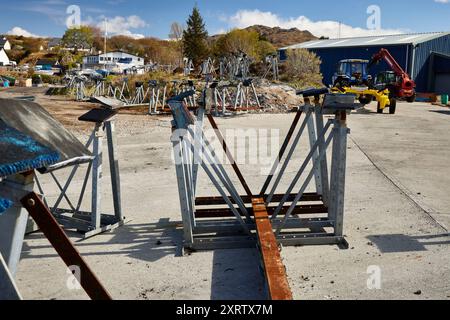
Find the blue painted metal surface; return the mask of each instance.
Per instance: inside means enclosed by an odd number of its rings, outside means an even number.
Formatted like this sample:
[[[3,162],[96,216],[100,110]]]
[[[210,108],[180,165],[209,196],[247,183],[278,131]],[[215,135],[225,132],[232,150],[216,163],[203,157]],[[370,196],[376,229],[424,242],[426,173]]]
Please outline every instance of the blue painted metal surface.
[[[13,202],[8,199],[6,199],[0,198],[0,215],[13,206]]]
[[[347,59],[359,59],[370,60],[372,56],[380,51],[381,47],[369,47],[365,48],[359,47],[355,47],[351,48],[343,48],[321,49],[312,49],[310,50],[318,55],[322,61],[321,68],[321,72],[323,76],[323,81],[326,86],[332,84],[332,79],[337,69],[339,61]],[[393,46],[389,47],[386,47],[403,68],[407,69],[409,62],[407,54],[407,47],[403,46]],[[372,67],[368,72],[374,77],[381,71],[389,70],[389,66],[383,61]]]
[[[434,60],[434,64],[433,68],[436,73],[450,73],[450,55],[445,57],[443,56],[435,55]]]
[[[430,61],[430,57],[433,52],[442,54],[446,55],[450,55],[450,36],[444,36],[439,38],[426,42],[418,44],[414,51],[415,51],[414,58],[414,69],[411,75],[416,82],[417,86],[417,90],[420,92],[425,92],[433,88],[428,88],[429,80]],[[439,73],[439,69],[434,69],[435,73]],[[433,73],[431,76],[435,76]]]
[[[44,146],[28,136],[8,126],[2,121],[0,121],[0,154],[2,155],[0,159],[0,177],[5,177],[49,166],[59,161],[60,156],[56,151]]]

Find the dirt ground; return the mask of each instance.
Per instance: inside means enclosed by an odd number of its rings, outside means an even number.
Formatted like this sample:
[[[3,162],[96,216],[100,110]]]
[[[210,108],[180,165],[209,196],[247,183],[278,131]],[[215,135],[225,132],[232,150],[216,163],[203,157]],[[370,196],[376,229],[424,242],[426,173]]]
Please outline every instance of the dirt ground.
[[[397,115],[377,114],[374,104],[349,117],[350,137],[349,141],[346,190],[345,233],[350,246],[349,250],[341,250],[333,246],[315,247],[286,247],[281,251],[295,299],[450,299],[450,241],[448,230],[450,223],[450,199],[448,195],[450,184],[450,109],[423,103],[399,103]],[[181,245],[180,212],[175,171],[171,159],[170,116],[151,117],[144,114],[144,110],[132,110],[120,114],[117,120],[119,157],[121,170],[123,209],[129,221],[126,226],[84,241],[75,233],[69,232],[77,247],[115,299],[264,299],[263,282],[259,269],[259,259],[256,249],[219,250],[182,255]],[[26,299],[87,299],[83,291],[68,289],[66,268],[42,234],[36,233],[26,238],[17,278],[19,288]],[[94,105],[67,101],[61,97],[46,97],[37,89],[0,91],[0,97],[36,94],[37,100],[59,120],[82,139],[86,139],[89,128],[79,124],[76,119]],[[292,114],[245,114],[217,121],[223,130],[235,128],[255,128],[278,129],[281,137],[286,133],[293,118]],[[259,190],[265,178],[255,165],[245,164],[241,168],[252,189]],[[369,271],[374,265],[381,273],[381,289],[368,289]],[[199,195],[211,195],[212,189],[205,176],[201,174]],[[112,208],[110,191],[105,187],[103,191],[103,210],[108,213]],[[46,177],[42,177],[49,199],[56,198],[57,193]],[[301,154],[294,156],[293,166],[288,168],[290,175],[298,170]],[[83,177],[77,177],[75,187],[68,195],[75,197]],[[104,167],[105,180],[109,178],[108,168]]]

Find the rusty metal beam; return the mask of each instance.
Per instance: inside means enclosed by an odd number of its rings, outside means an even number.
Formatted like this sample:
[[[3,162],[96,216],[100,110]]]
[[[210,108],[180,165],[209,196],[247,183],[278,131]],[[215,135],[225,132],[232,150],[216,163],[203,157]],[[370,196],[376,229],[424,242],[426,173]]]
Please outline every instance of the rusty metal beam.
[[[209,113],[210,114],[207,114],[208,119],[215,132],[217,137],[221,143],[224,151],[234,170],[244,189],[248,197],[252,197],[252,193],[249,187],[238,166],[232,155],[224,138],[215,121],[213,116]]]
[[[89,266],[72,243],[58,223],[42,201],[36,193],[30,193],[21,200],[22,204],[27,210],[36,223],[60,256],[67,266],[76,266],[80,268],[80,284],[92,300],[113,300]]]
[[[221,197],[197,197],[195,203],[197,206],[218,205],[226,205],[225,200]],[[323,197],[315,193],[305,193],[300,201],[305,202],[314,202],[323,201]],[[278,194],[273,196],[272,203],[280,202],[283,198],[285,194]],[[247,196],[241,196],[241,198],[245,204],[252,204],[252,198]],[[297,194],[293,194],[288,197],[287,202],[293,201]],[[234,200],[230,196],[230,201],[234,204],[236,204]]]
[[[197,209],[195,213],[196,218],[211,218],[230,217],[234,217],[233,212],[228,208],[218,208],[216,209]],[[324,214],[328,213],[328,208],[323,205],[305,205],[303,206],[299,206],[293,210],[293,215],[305,215],[320,214]],[[275,211],[276,207],[268,207],[267,211],[270,217]],[[289,208],[289,206],[285,206],[280,213],[280,215],[285,215]],[[249,208],[248,210],[250,215],[253,216],[253,209]],[[244,216],[243,214],[240,215]]]
[[[269,294],[270,300],[293,300],[293,296],[288,282],[285,267],[282,262],[281,256],[278,245],[267,211],[264,200],[263,198],[255,198],[252,202],[254,213],[258,238],[258,242],[263,264],[265,278]]]

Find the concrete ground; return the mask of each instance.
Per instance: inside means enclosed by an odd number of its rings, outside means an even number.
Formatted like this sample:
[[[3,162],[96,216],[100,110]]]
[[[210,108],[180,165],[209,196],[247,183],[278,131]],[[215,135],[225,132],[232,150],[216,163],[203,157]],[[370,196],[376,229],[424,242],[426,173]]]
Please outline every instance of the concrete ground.
[[[447,232],[450,222],[450,199],[448,195],[450,184],[450,109],[422,103],[399,103],[397,115],[377,114],[375,104],[349,117],[349,127],[353,130],[349,139],[345,221],[345,231],[350,250],[340,250],[334,246],[314,247],[286,247],[281,251],[295,299],[450,299],[450,239]],[[114,299],[264,299],[262,276],[258,270],[259,262],[256,249],[222,250],[194,253],[183,257],[181,249],[182,233],[179,227],[180,213],[175,172],[171,159],[170,118],[135,117],[132,123],[128,116],[119,116],[118,123],[123,206],[125,214],[131,221],[120,229],[83,241],[74,233],[69,234]],[[17,277],[20,290],[26,299],[87,299],[82,290],[68,290],[66,268],[46,239],[38,233],[27,237]],[[269,115],[257,114],[217,120],[221,128],[259,128],[288,130],[293,115]],[[254,165],[243,165],[242,170],[254,190],[259,191],[265,178]],[[367,272],[370,266],[377,266],[381,272],[381,289],[368,290],[367,282],[370,276]],[[201,176],[200,195],[209,195],[213,192],[205,177]],[[288,172],[295,173],[301,155],[296,155]],[[103,190],[105,201],[104,210],[111,210],[107,187]],[[54,188],[48,188],[50,198],[57,196]],[[78,191],[74,190],[70,192],[74,197]],[[140,129],[129,129],[134,125]],[[109,177],[105,167],[105,178]],[[80,186],[80,176],[76,184]]]

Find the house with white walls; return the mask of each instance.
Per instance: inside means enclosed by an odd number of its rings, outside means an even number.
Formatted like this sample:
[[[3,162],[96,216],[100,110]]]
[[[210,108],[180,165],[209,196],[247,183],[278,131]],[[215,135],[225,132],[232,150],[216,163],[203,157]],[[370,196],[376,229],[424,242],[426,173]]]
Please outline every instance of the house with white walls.
[[[8,56],[4,48],[0,48],[0,66],[6,66],[11,64],[11,61],[10,61]]]
[[[138,56],[121,51],[115,51],[111,52],[108,52],[104,54],[84,56],[83,61],[83,69],[101,69],[115,72],[120,73],[124,73],[128,70],[135,69],[143,69],[145,64],[144,59]]]

